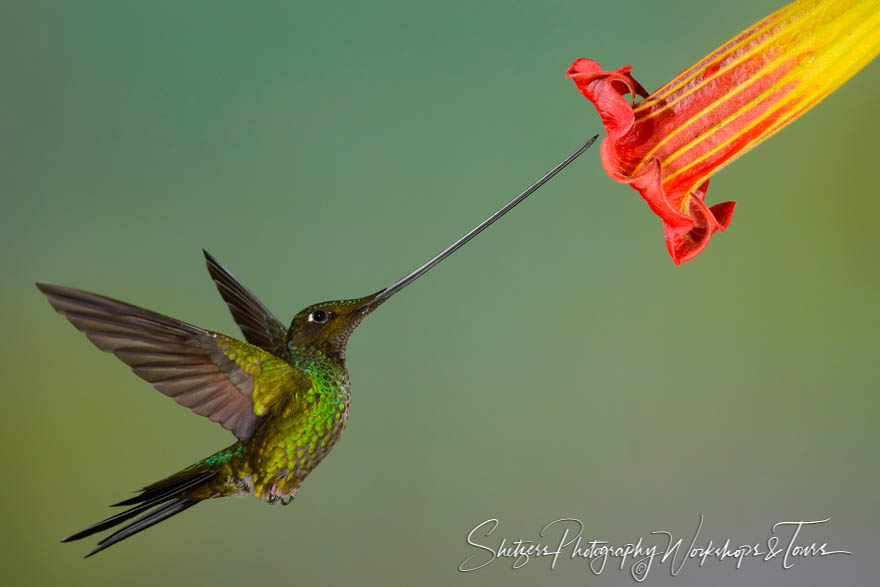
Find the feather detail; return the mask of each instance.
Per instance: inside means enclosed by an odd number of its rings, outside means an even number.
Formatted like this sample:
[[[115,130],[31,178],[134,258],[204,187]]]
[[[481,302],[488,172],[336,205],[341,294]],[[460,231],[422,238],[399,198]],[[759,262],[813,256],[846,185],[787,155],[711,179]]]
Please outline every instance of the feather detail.
[[[38,282],[37,287],[46,295],[51,305],[102,350],[113,353],[143,379],[151,383],[156,389],[197,413],[219,423],[243,441],[250,439],[259,416],[254,412],[254,402],[259,399],[262,410],[268,402],[267,397],[282,396],[287,379],[291,377],[292,368],[276,357],[259,348],[157,313],[115,300],[73,288]]]
[[[148,513],[99,542],[97,547],[87,554],[85,558],[90,557],[105,549],[181,512],[199,503],[200,500],[193,499],[179,498],[157,508]]]
[[[86,558],[143,530],[191,507],[202,500],[192,497],[192,491],[200,489],[213,481],[217,475],[217,471],[203,471],[199,472],[183,472],[148,486],[143,489],[140,495],[120,502],[113,506],[135,506],[90,526],[63,539],[64,543],[82,539],[121,524],[141,514],[136,520],[99,542],[97,547],[88,554]]]
[[[209,253],[203,250],[208,270],[221,296],[227,304],[246,341],[284,359],[288,356],[287,341],[287,331],[280,321],[265,307],[259,299]]]

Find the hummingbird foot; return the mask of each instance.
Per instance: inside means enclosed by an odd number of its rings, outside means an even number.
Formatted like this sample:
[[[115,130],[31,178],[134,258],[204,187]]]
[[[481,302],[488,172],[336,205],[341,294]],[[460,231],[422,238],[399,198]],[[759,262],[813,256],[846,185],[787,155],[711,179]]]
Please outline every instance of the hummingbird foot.
[[[288,505],[294,498],[296,494],[287,494],[277,481],[272,486],[269,492],[269,495],[266,499],[267,503],[274,505],[280,501],[282,505]]]

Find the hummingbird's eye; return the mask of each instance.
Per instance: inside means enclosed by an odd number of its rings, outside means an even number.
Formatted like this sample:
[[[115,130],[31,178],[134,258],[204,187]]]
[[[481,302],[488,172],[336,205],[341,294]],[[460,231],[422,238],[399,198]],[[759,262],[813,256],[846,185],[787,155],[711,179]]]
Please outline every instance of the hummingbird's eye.
[[[322,324],[327,322],[328,318],[328,314],[325,310],[321,309],[316,309],[308,316],[308,320],[311,322]]]

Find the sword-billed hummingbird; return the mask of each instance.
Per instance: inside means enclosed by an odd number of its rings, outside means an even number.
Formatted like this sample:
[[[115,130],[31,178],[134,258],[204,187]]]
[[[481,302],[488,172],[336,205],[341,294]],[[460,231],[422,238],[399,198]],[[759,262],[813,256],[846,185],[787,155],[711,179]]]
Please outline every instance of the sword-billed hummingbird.
[[[131,507],[66,538],[62,542],[77,540],[137,518],[98,543],[87,557],[210,498],[251,494],[269,503],[289,504],[310,472],[327,456],[341,436],[349,416],[350,386],[345,360],[347,342],[354,329],[374,309],[436,265],[530,195],[592,145],[595,136],[529,188],[425,264],[379,292],[361,298],[323,302],[306,307],[293,318],[289,328],[285,328],[258,299],[208,253],[204,251],[209,272],[247,342],[217,333],[135,306],[70,287],[36,283],[56,311],[63,315],[100,349],[115,354],[139,376],[178,403],[222,425],[237,437],[236,443],[168,477],[143,488],[139,495],[113,505]]]

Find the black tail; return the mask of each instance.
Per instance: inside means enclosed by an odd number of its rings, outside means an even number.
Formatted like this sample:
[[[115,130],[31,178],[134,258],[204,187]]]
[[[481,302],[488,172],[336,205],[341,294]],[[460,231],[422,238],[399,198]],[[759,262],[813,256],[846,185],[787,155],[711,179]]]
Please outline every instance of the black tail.
[[[185,497],[186,493],[209,482],[217,473],[208,471],[189,474],[176,475],[144,488],[139,495],[112,505],[119,506],[135,505],[133,507],[97,523],[62,540],[62,542],[75,541],[118,525],[144,512],[145,514],[99,542],[97,547],[85,556],[87,558],[109,547],[197,504],[202,500]]]

